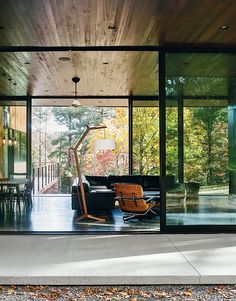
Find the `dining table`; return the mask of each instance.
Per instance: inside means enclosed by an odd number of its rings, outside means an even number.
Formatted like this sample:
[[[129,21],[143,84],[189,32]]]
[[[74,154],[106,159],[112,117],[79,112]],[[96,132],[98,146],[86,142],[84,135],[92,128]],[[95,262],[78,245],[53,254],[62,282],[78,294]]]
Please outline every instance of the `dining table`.
[[[14,188],[16,189],[16,193],[17,203],[21,202],[20,201],[20,187],[23,186],[28,183],[29,179],[27,178],[0,178],[0,188],[5,187],[10,188]]]

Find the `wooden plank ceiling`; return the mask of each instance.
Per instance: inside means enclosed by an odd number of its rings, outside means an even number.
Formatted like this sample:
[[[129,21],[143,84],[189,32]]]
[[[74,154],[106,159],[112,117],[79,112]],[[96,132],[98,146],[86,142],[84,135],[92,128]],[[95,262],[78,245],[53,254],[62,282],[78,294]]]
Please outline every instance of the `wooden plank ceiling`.
[[[236,46],[236,0],[98,0],[12,0],[0,2],[0,46],[77,46],[164,45],[179,45],[183,44],[196,45]],[[81,78],[77,92],[81,95],[127,95],[131,93],[138,95],[154,95],[158,92],[157,63],[157,55],[153,52],[74,52],[65,53],[46,52],[42,53],[0,53],[0,71],[18,83],[17,94],[22,95],[71,95],[73,88],[71,78],[76,75]],[[9,85],[4,89],[3,81],[0,77],[0,93],[13,94]],[[70,61],[60,61],[58,57],[69,57]],[[227,29],[221,29],[225,25]]]
[[[1,73],[8,73],[5,81],[3,75],[0,79],[0,90],[5,90],[8,95],[13,93],[13,85],[6,79],[11,78],[17,83],[17,95],[70,95],[74,95],[74,84],[72,81],[72,76],[77,76],[81,79],[78,85],[78,95],[128,95],[132,93],[136,95],[156,95],[158,89],[157,64],[158,54],[155,52],[46,52],[42,53],[1,53],[0,56]],[[60,61],[61,57],[71,59],[68,61]]]
[[[183,91],[184,95],[193,96],[216,96],[227,97],[229,85],[235,84],[236,74],[236,54],[226,53],[169,53],[166,57],[166,76],[168,80],[175,80],[176,78],[183,77],[185,82]]]

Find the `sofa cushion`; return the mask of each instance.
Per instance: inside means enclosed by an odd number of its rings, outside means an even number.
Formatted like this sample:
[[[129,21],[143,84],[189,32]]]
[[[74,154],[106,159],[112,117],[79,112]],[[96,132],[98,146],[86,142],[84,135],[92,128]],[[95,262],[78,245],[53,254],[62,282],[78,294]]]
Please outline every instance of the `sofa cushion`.
[[[125,175],[121,177],[124,179],[122,179],[124,183],[137,184],[141,185],[141,176],[139,175]]]
[[[108,190],[107,192],[95,192],[91,191],[90,193],[85,193],[85,196],[87,208],[89,212],[95,212],[108,211],[115,208],[115,193],[111,191]],[[74,210],[78,210],[78,213],[81,213],[81,195],[79,194],[80,199],[78,201],[78,194],[76,193],[72,193],[72,209]]]
[[[82,180],[84,188],[84,192],[90,192],[91,190],[90,184],[83,175],[82,178]],[[77,186],[79,185],[79,181],[77,177],[74,181],[73,185],[72,186],[72,192],[75,193],[77,192]]]
[[[117,183],[121,183],[123,182],[122,178],[124,177],[121,176],[113,175],[109,175],[108,178],[108,188],[110,189],[114,188],[114,184]]]
[[[94,187],[92,188],[95,188],[95,186],[105,186],[107,189],[108,185],[108,177],[106,176],[85,176],[88,181],[91,184],[89,185]]]
[[[146,175],[141,177],[142,181],[142,184],[141,184],[143,188],[143,190],[153,190],[160,189],[160,177],[157,175]]]
[[[90,186],[91,188],[91,190],[97,190],[95,191],[104,190],[110,190],[106,187],[108,186]]]
[[[108,178],[108,184],[109,182],[108,188],[113,188],[114,184],[117,183],[125,183],[136,184],[140,184],[141,186],[141,176],[139,175],[122,175],[124,176],[109,175]]]

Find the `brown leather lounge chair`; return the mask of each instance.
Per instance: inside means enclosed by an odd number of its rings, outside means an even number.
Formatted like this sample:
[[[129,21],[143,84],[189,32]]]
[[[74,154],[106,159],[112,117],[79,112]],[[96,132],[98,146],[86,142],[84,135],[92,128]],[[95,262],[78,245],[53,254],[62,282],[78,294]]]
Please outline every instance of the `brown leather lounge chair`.
[[[145,198],[144,199],[142,186],[137,184],[118,183],[114,185],[116,196],[116,200],[118,200],[120,208],[121,211],[126,214],[123,218],[124,222],[132,218],[144,216],[150,211],[156,215],[158,214],[154,211],[154,207],[156,210],[160,206],[160,202],[157,203],[154,199],[158,199],[154,196],[149,197]]]

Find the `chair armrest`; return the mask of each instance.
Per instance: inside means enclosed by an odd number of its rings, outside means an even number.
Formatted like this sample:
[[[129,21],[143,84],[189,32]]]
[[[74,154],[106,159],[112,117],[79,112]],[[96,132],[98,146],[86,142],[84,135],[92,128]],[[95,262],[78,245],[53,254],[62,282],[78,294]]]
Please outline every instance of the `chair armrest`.
[[[135,201],[140,200],[145,200],[146,202],[150,202],[156,200],[154,199],[159,199],[159,197],[157,196],[146,196],[144,197],[138,198],[128,197],[124,197],[121,199],[126,200],[131,200]],[[118,196],[114,198],[116,199],[114,200],[118,200],[121,198]]]

